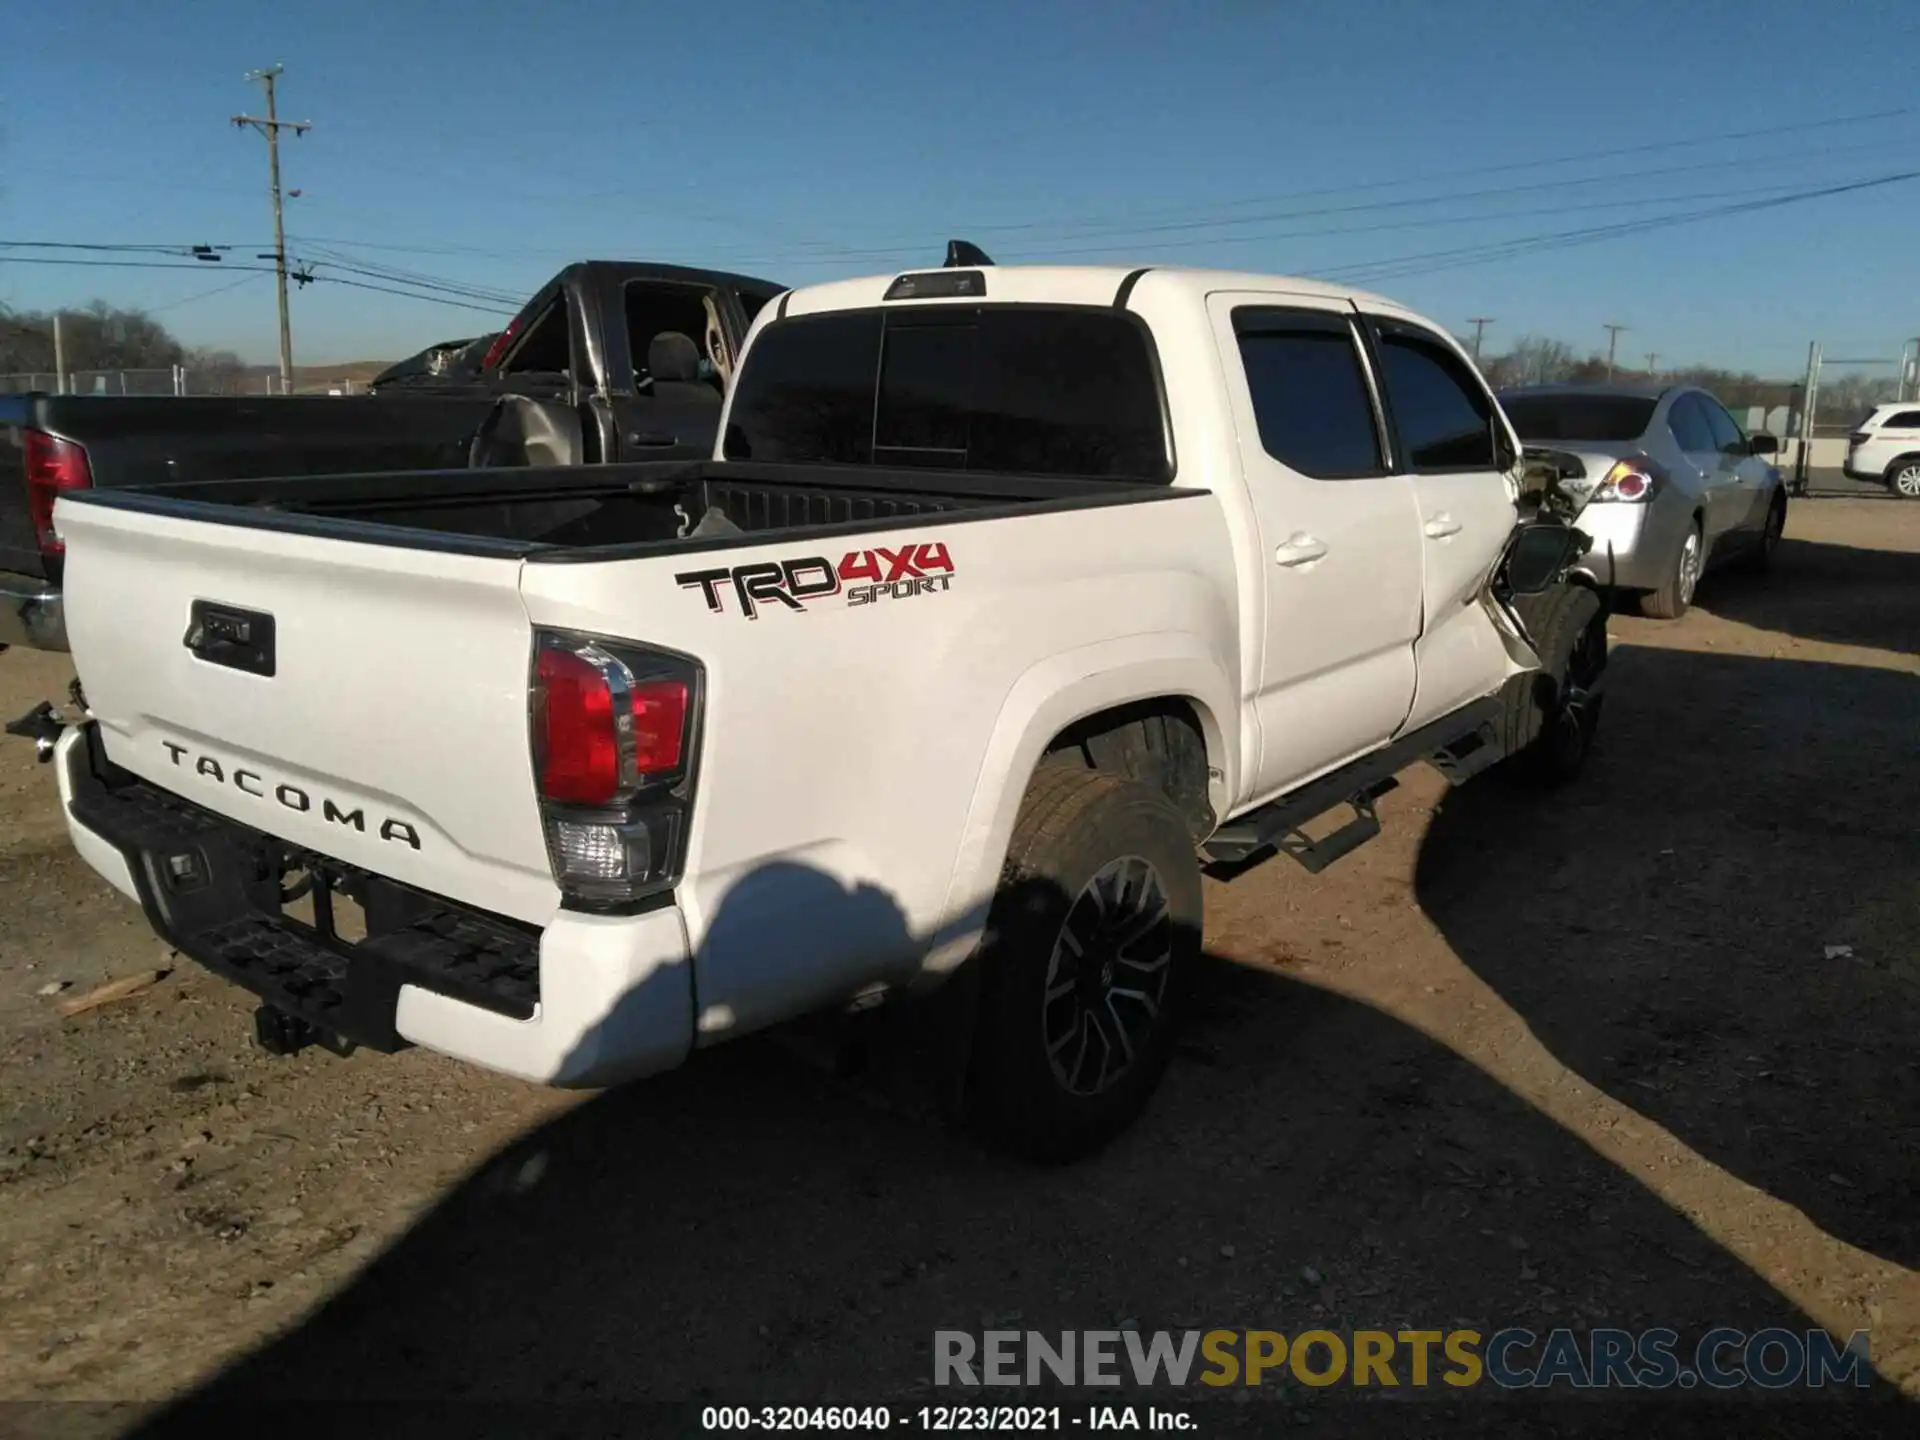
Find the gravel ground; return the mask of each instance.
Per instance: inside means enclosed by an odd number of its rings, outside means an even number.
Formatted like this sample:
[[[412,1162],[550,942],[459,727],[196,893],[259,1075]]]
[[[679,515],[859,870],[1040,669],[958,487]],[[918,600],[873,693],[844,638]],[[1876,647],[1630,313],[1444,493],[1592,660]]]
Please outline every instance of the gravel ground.
[[[934,1329],[1156,1327],[1639,1327],[1870,1330],[1877,1403],[1671,1400],[1657,1423],[1618,1396],[1524,1400],[1484,1388],[1446,1402],[1287,1386],[1195,1401],[1203,1432],[1505,1430],[1520,1414],[1539,1433],[1915,1433],[1906,1403],[1920,1398],[1920,836],[1920,508],[1861,499],[1799,502],[1771,577],[1712,577],[1680,623],[1620,618],[1601,746],[1579,784],[1545,802],[1483,780],[1454,791],[1420,768],[1380,803],[1387,834],[1319,878],[1277,860],[1208,891],[1210,968],[1199,1020],[1147,1118],[1107,1154],[1068,1170],[1034,1172],[987,1157],[930,1121],[921,1094],[887,1062],[845,1080],[785,1043],[742,1040],[656,1081],[587,1097],[542,1092],[429,1055],[270,1058],[251,1048],[248,998],[184,963],[144,993],[65,1020],[54,1006],[104,980],[173,964],[137,915],[67,848],[50,775],[17,740],[0,751],[0,1398],[84,1404],[0,1406],[0,1430],[109,1434],[141,1420],[106,1403],[310,1398],[927,1402]],[[65,688],[60,659],[14,651],[0,658],[0,712],[10,716]]]

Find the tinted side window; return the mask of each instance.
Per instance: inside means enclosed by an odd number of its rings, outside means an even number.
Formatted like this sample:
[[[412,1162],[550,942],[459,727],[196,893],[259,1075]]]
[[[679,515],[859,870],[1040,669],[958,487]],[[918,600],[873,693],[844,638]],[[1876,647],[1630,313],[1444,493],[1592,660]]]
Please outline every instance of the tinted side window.
[[[1883,422],[1880,428],[1887,429],[1920,429],[1920,410],[1911,410],[1895,413]]]
[[[1700,404],[1706,415],[1714,440],[1714,448],[1726,453],[1747,450],[1746,441],[1739,426],[1718,402],[1700,397]]]
[[[1687,394],[1678,398],[1670,408],[1668,423],[1676,441],[1684,452],[1695,454],[1712,452],[1718,448],[1714,441],[1711,425],[1700,409],[1695,395]]]
[[[1415,471],[1497,467],[1491,402],[1463,364],[1446,346],[1412,327],[1384,322],[1377,327],[1384,388],[1406,468]]]
[[[1361,477],[1384,473],[1375,413],[1351,327],[1342,319],[1317,313],[1248,307],[1234,310],[1233,324],[1263,448],[1269,455],[1304,475],[1326,479]]]
[[[871,311],[789,319],[764,329],[745,357],[723,447],[727,458],[793,463],[864,464],[872,460],[874,377],[879,359],[882,316]]]

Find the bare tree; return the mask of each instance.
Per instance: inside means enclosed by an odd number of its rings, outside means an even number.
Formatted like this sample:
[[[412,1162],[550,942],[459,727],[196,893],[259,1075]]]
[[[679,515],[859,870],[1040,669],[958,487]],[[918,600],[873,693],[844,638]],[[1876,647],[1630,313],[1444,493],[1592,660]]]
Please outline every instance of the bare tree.
[[[1483,368],[1490,382],[1497,388],[1526,384],[1557,383],[1572,379],[1579,362],[1572,347],[1561,341],[1533,335],[1520,337],[1509,351],[1483,361]]]
[[[84,307],[60,311],[66,360],[69,370],[166,369],[180,362],[184,352],[180,343],[159,320],[143,311],[112,306],[97,299]],[[55,367],[52,312],[0,310],[0,373],[52,372]]]
[[[238,394],[247,392],[248,368],[240,356],[231,350],[200,347],[191,347],[184,352],[180,363],[187,369],[191,393],[206,394]]]

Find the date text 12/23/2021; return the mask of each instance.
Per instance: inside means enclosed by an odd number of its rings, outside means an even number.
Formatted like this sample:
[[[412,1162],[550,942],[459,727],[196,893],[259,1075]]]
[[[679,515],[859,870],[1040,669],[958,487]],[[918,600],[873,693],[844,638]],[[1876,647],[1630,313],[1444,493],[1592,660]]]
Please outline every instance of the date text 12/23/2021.
[[[1197,1433],[1195,1418],[1185,1409],[1108,1403],[1060,1406],[974,1405],[940,1405],[900,1408],[885,1406],[704,1406],[700,1426],[708,1432],[771,1432],[812,1433],[898,1431],[907,1434],[1054,1432],[1118,1432]]]

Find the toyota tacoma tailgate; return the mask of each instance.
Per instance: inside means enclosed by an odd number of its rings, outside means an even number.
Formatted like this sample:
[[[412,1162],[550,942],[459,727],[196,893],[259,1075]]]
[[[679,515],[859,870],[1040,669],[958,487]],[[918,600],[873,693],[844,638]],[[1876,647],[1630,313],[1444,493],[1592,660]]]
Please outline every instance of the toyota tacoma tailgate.
[[[557,904],[533,782],[526,701],[533,635],[518,590],[521,562],[506,544],[492,554],[387,545],[100,505],[62,506],[58,523],[67,546],[68,639],[107,758],[120,768],[234,821],[418,889],[536,925],[550,921]]]

